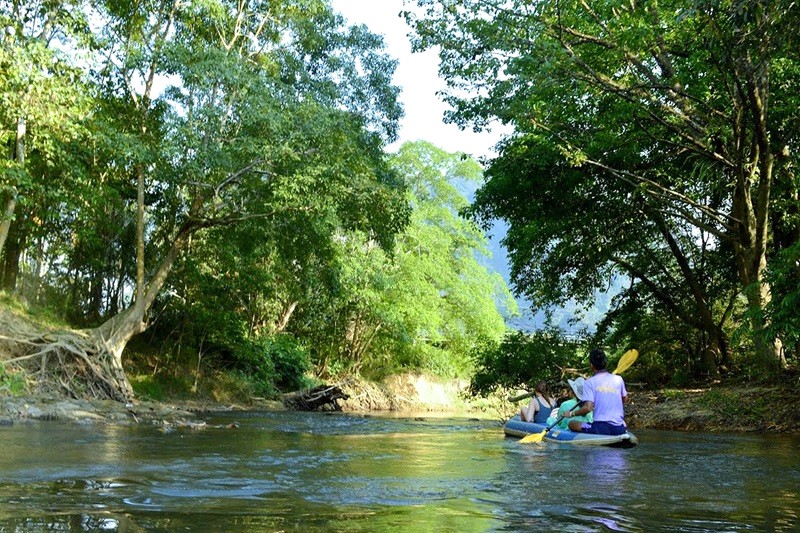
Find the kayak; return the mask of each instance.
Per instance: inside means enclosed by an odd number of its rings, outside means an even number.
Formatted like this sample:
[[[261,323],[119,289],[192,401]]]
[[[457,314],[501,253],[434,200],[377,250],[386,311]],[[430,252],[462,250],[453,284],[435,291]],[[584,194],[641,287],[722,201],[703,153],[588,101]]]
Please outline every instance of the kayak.
[[[603,435],[574,432],[567,429],[553,428],[544,435],[544,441],[577,445],[594,445],[629,448],[638,445],[638,439],[629,431],[621,435]],[[547,429],[547,425],[531,422],[523,422],[518,414],[506,422],[504,426],[504,432],[506,436],[515,437],[524,437],[530,434],[538,434],[543,432]]]

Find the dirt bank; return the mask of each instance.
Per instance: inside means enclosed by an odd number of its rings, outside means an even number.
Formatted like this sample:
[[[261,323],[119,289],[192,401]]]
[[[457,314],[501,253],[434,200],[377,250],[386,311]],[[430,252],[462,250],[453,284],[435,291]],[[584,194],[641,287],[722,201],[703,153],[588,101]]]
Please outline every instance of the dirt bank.
[[[390,376],[379,383],[353,378],[345,381],[341,387],[350,397],[340,404],[345,411],[392,411],[411,412],[474,413],[485,409],[486,401],[467,397],[466,393],[469,383],[464,380],[443,380],[427,375],[415,373],[406,373]]]
[[[626,406],[626,418],[631,428],[641,428],[698,431],[777,432],[800,432],[800,404],[795,401],[796,389],[788,385],[770,386],[715,385],[710,387],[686,389],[666,389],[654,391],[629,390],[631,402]]]
[[[49,396],[0,396],[0,426],[41,420],[85,423],[140,424],[148,424],[168,427],[173,426],[202,427],[203,423],[198,420],[198,413],[217,411],[261,409],[259,410],[284,409],[280,402],[262,401],[247,405],[228,405],[189,401],[171,402],[137,402],[125,404],[109,400],[89,400],[67,399]]]
[[[656,391],[629,390],[631,401],[626,407],[626,418],[631,429],[658,429],[692,431],[778,432],[800,433],[800,404],[793,401],[794,388],[787,386],[717,386],[688,389],[664,389]],[[231,410],[282,410],[282,402],[261,401],[240,405],[185,401],[169,402],[136,402],[127,405],[107,400],[79,400],[50,397],[22,397],[0,394],[0,425],[9,425],[36,420],[54,420],[84,423],[149,424],[164,426],[203,427],[197,415],[204,412]],[[428,413],[432,415],[471,416],[504,420],[515,413],[521,403],[513,404],[503,400],[469,400],[464,395],[465,384],[439,382],[423,376],[410,374],[395,377],[385,383],[351,382],[344,386],[351,398],[342,405],[345,411],[355,412],[374,411],[392,411],[411,414]]]

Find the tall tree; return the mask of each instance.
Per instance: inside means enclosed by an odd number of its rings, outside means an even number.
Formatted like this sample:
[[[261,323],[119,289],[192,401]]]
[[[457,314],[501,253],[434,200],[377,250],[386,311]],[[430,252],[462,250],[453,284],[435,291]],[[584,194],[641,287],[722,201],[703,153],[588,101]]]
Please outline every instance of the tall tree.
[[[62,187],[59,179],[65,170],[53,171],[67,152],[67,145],[83,134],[83,122],[90,105],[85,77],[66,49],[79,47],[88,35],[84,14],[80,8],[82,2],[15,2],[0,3],[0,25],[3,29],[0,39],[0,142],[5,152],[0,159],[0,255],[7,251],[5,245],[20,202],[31,196],[48,193],[52,196],[70,186]],[[17,265],[19,249],[14,249],[13,255],[6,253],[6,264]]]
[[[722,262],[718,250],[709,249],[707,233],[693,231],[691,227],[667,222],[641,193],[626,187],[595,187],[594,183],[603,177],[596,172],[575,167],[563,161],[563,155],[545,139],[531,135],[508,142],[487,173],[487,182],[479,191],[469,212],[486,224],[497,218],[510,222],[505,244],[509,247],[513,278],[526,296],[537,306],[560,305],[574,299],[591,307],[598,291],[622,283],[614,279],[622,274],[633,282],[624,286],[616,299],[619,309],[630,309],[625,300],[641,302],[646,298],[658,301],[633,312],[657,312],[669,320],[677,320],[696,330],[698,338],[703,338],[698,351],[703,357],[704,372],[715,373],[719,365],[730,366],[728,339],[723,327],[729,316],[727,309],[736,292],[730,281],[736,274]]]
[[[453,120],[481,125],[494,118],[514,124],[518,136],[534,135],[561,153],[560,161],[584,176],[582,184],[598,198],[608,195],[627,196],[644,207],[630,226],[632,230],[655,228],[673,252],[675,262],[697,253],[679,252],[673,245],[675,227],[688,236],[706,234],[710,248],[728,252],[730,263],[736,266],[740,291],[746,296],[755,340],[765,369],[776,369],[781,362],[780,338],[763,343],[764,309],[770,298],[770,287],[764,275],[771,237],[770,224],[776,210],[775,193],[789,199],[798,189],[786,170],[794,159],[791,142],[796,113],[786,112],[794,96],[798,45],[792,28],[799,18],[796,4],[765,1],[712,0],[653,2],[614,1],[601,3],[515,0],[500,2],[418,0],[425,11],[422,17],[407,14],[417,31],[417,49],[441,46],[441,71],[453,89],[447,98],[454,106]],[[463,88],[473,89],[465,98]]]
[[[122,367],[123,350],[131,337],[147,328],[148,312],[178,259],[189,250],[193,237],[204,229],[229,226],[249,220],[271,225],[295,212],[326,221],[326,226],[372,231],[378,240],[391,247],[392,236],[405,222],[401,182],[387,171],[381,146],[393,137],[400,109],[396,101],[397,89],[389,84],[395,63],[380,52],[382,40],[361,27],[347,28],[323,0],[114,1],[98,2],[90,17],[100,46],[89,62],[103,101],[97,111],[108,124],[94,140],[105,156],[97,160],[116,183],[126,182],[136,193],[136,275],[131,305],[82,337],[62,336],[41,351],[65,349],[79,355],[80,364],[90,369],[89,385],[98,393],[125,400],[133,394]]]
[[[376,377],[400,369],[426,370],[448,376],[463,375],[470,366],[468,353],[483,339],[499,340],[505,332],[503,313],[510,316],[516,312],[516,306],[501,276],[487,267],[485,259],[488,254],[486,238],[475,224],[458,215],[469,203],[461,189],[473,186],[482,176],[482,167],[463,153],[449,153],[426,142],[404,143],[392,160],[392,168],[409,183],[408,201],[412,208],[409,225],[398,237],[396,245],[389,255],[365,235],[347,234],[337,241],[339,250],[332,293],[321,309],[301,310],[301,323],[328,324],[317,332],[319,341],[311,342],[321,374],[359,370]]]

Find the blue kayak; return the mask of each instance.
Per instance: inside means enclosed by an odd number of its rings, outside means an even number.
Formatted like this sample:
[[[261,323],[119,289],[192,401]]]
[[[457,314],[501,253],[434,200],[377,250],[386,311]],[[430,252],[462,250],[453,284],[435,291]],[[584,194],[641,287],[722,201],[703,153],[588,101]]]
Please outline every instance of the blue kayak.
[[[638,439],[629,431],[621,435],[602,435],[574,432],[567,429],[554,428],[545,434],[543,441],[581,445],[594,445],[618,447],[632,447],[638,444]],[[530,422],[523,422],[518,414],[506,422],[504,426],[504,432],[506,436],[523,438],[528,435],[541,433],[547,429],[547,425]]]

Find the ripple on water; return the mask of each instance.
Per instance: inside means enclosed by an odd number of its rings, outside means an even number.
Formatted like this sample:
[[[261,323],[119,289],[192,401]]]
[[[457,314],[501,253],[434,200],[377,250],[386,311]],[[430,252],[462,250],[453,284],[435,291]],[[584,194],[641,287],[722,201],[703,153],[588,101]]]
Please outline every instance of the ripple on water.
[[[127,497],[122,499],[123,503],[132,507],[141,508],[145,508],[153,510],[162,510],[164,506],[154,503],[151,497],[147,496],[141,496],[139,497]]]
[[[267,494],[275,492],[278,487],[276,483],[267,480],[237,479],[207,479],[201,486],[194,482],[186,483],[160,483],[149,488],[152,493],[172,498],[232,498],[236,499],[247,498],[260,498]]]
[[[583,449],[547,444],[535,446],[504,438],[496,423],[432,419],[405,419],[292,413],[248,416],[235,413],[240,429],[166,435],[150,427],[134,427],[110,433],[97,442],[67,428],[2,433],[0,461],[0,531],[59,529],[106,529],[99,517],[120,519],[119,529],[170,531],[184,529],[255,531],[294,530],[309,531],[603,531],[798,531],[797,503],[800,487],[796,437],[784,441],[771,437],[639,432],[640,446],[631,450]]]

